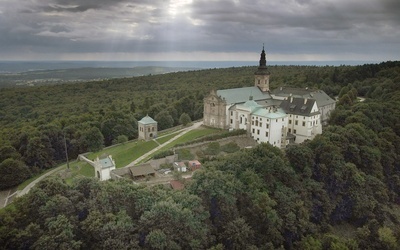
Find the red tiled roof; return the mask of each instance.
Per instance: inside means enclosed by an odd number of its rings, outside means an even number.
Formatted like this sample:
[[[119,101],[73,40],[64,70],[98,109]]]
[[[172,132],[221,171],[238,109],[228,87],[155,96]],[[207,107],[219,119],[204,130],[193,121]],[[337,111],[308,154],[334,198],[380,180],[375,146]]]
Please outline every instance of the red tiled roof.
[[[193,160],[188,162],[189,164],[189,166],[197,165],[201,165],[201,163],[197,160]]]

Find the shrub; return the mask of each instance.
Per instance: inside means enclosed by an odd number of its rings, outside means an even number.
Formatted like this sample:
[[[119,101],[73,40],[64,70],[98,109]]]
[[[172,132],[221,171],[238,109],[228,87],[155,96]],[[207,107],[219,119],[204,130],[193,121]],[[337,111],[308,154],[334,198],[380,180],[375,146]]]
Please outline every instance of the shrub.
[[[240,148],[235,142],[231,142],[221,146],[221,150],[227,153],[233,153],[241,149]]]
[[[177,150],[177,152],[179,160],[190,160],[194,158],[193,154],[191,154],[190,150],[186,149],[179,149],[181,150]]]
[[[218,142],[212,142],[208,144],[207,148],[203,150],[204,154],[209,155],[217,155],[219,154],[221,150],[220,145]]]
[[[156,154],[151,158],[155,159],[159,159],[163,158],[167,156],[173,155],[174,154],[173,150],[167,150],[165,151],[161,151]]]

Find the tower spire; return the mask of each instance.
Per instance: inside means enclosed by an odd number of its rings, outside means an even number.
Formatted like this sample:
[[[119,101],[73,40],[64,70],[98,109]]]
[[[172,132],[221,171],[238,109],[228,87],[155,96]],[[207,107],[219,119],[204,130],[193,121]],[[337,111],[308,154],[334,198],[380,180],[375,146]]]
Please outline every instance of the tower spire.
[[[263,47],[262,52],[260,58],[259,65],[259,69],[264,68],[266,68],[267,67],[266,62],[266,54],[264,48],[264,44],[263,42]]]
[[[262,92],[269,91],[269,73],[267,67],[266,55],[264,47],[264,43],[263,42],[263,47],[260,58],[259,62],[259,66],[257,71],[255,73],[255,86],[260,88]]]

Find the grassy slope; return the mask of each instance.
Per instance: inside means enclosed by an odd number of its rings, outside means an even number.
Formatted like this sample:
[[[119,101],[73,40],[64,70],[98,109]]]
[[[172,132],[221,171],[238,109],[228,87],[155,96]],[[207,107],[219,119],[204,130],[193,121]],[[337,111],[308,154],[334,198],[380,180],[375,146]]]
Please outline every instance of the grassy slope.
[[[120,168],[125,166],[159,145],[153,141],[139,141],[135,140],[127,143],[107,148],[101,151],[88,154],[87,157],[93,161],[97,156],[108,155],[112,155],[112,156],[116,163],[116,167]],[[202,128],[190,131],[181,137],[164,146],[160,151],[166,150],[171,148],[178,144],[184,143],[207,135],[226,132],[218,129],[206,128]],[[95,173],[93,167],[86,163],[74,161],[75,162],[70,162],[70,175],[65,179],[67,183],[71,182],[74,177],[81,176],[94,177]],[[161,144],[166,142],[178,134],[178,131],[172,130],[170,134],[156,140]],[[21,190],[34,180],[52,169],[49,169],[39,175],[33,177],[18,186],[18,190]],[[66,168],[66,164],[63,164],[64,168]],[[147,159],[146,160],[151,159],[151,156]]]

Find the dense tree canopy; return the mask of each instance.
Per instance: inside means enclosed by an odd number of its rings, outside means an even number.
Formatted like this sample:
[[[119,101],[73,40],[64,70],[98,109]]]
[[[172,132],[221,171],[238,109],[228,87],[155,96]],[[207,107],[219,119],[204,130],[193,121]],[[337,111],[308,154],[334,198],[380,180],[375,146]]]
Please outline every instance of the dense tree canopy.
[[[280,75],[279,70],[271,66],[271,71],[276,70],[275,84],[288,83],[298,86],[319,86],[331,94],[347,96],[350,101],[340,101],[323,133],[312,140],[299,145],[292,145],[283,151],[264,143],[252,149],[243,149],[227,156],[221,156],[207,162],[193,176],[191,182],[185,190],[177,191],[161,186],[138,186],[124,180],[103,182],[87,178],[76,179],[71,185],[52,178],[40,182],[29,194],[16,200],[13,205],[0,211],[0,245],[7,249],[63,248],[78,249],[258,249],[398,249],[400,239],[400,124],[400,67],[397,62],[352,67],[282,67],[289,73]],[[55,160],[64,160],[55,151],[65,133],[69,148],[77,147],[77,153],[84,145],[85,131],[95,128],[103,133],[105,117],[109,117],[110,110],[104,107],[102,111],[68,117],[72,121],[64,121],[60,117],[50,122],[56,126],[34,127],[23,121],[22,130],[13,140],[2,137],[3,141],[11,141],[14,145],[0,148],[2,164],[14,166],[21,159],[36,167],[46,166]],[[179,121],[181,111],[196,118],[196,103],[204,91],[186,93],[183,89],[171,91],[161,84],[156,86],[168,94],[159,97],[166,102],[185,103],[185,107],[174,106],[176,117],[169,111],[159,110],[148,97],[147,104],[137,108],[169,113],[174,123]],[[131,116],[121,116],[121,124],[135,124]],[[110,89],[119,89],[119,84],[100,83]],[[121,131],[113,124],[106,127],[111,131]],[[355,95],[363,95],[366,100],[360,101]],[[130,109],[131,99],[126,105],[126,109]],[[151,82],[146,78],[141,78],[143,82]],[[200,72],[190,72],[198,77]],[[186,73],[178,73],[174,76],[182,76]],[[210,148],[216,148],[218,144],[212,144]],[[240,77],[237,86],[241,86]]]

